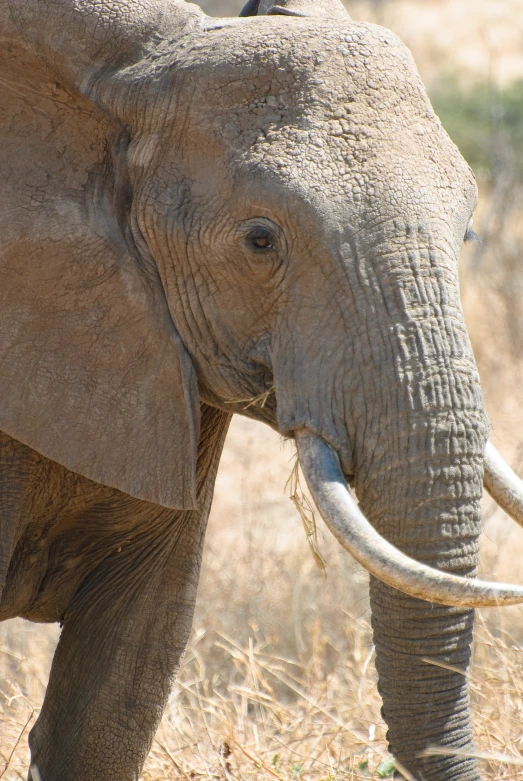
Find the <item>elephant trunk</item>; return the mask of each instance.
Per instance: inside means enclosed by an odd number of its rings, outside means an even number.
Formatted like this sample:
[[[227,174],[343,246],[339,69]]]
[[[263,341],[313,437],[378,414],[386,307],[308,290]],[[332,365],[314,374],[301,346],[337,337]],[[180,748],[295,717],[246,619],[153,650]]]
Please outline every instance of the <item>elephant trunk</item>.
[[[395,757],[421,781],[480,781],[475,759],[459,756],[460,752],[473,753],[473,748],[466,672],[469,665],[474,611],[439,606],[416,600],[400,593],[371,577],[370,589],[373,627],[376,650],[376,665],[379,676],[378,688],[383,701],[382,714],[389,727],[387,735],[390,749]],[[430,753],[433,747],[448,749],[449,757]]]
[[[294,434],[304,466],[303,435],[329,444],[337,453],[345,474],[352,474],[361,512],[378,534],[378,556],[358,559],[371,571],[370,595],[380,689],[391,749],[400,763],[420,781],[478,781],[476,760],[462,755],[473,751],[466,675],[470,659],[474,606],[496,603],[469,598],[475,589],[481,527],[480,505],[488,429],[478,375],[461,310],[455,250],[444,224],[428,220],[417,223],[383,222],[370,237],[363,231],[351,235],[351,242],[333,246],[341,281],[331,301],[314,297],[297,282],[293,291],[298,303],[292,333],[287,338],[284,328],[272,345],[280,431]],[[404,587],[408,582],[388,577],[384,539],[415,563],[438,585],[432,571],[460,577],[466,599],[446,599],[444,594]],[[430,755],[432,746],[440,753]]]
[[[450,407],[430,410],[423,423],[417,414],[390,423],[395,432],[384,445],[384,456],[377,467],[362,468],[357,483],[362,510],[372,523],[390,542],[412,558],[441,571],[461,576],[475,576],[478,564],[484,452],[486,433],[481,407],[471,408],[470,399],[457,395]],[[474,759],[452,755],[452,750],[473,752],[467,680],[474,612],[460,607],[448,607],[410,597],[371,577],[370,595],[380,693],[383,700],[383,715],[389,726],[388,738],[392,752],[416,777],[425,781],[477,781],[479,774]],[[431,747],[448,749],[450,757],[429,755]],[[466,379],[457,372],[453,375],[456,383],[466,385]],[[426,365],[420,375],[433,376]],[[398,442],[404,443],[401,456]]]
[[[467,681],[474,613],[455,602],[453,608],[409,596],[383,581],[388,575],[386,563],[381,567],[389,546],[392,562],[397,554],[413,564],[414,587],[407,577],[398,585],[416,595],[416,579],[422,569],[445,576],[451,573],[465,592],[478,581],[468,579],[476,573],[478,562],[484,433],[481,413],[475,421],[457,412],[424,426],[418,424],[418,436],[410,431],[405,456],[381,458],[379,471],[361,469],[359,484],[360,507],[373,524],[372,530],[363,514],[355,508],[344,529],[342,519],[327,515],[336,512],[340,492],[347,491],[335,452],[330,446],[303,429],[295,432],[299,456],[307,481],[327,523],[341,543],[381,579],[371,576],[370,592],[380,694],[383,700],[383,715],[389,726],[388,738],[391,750],[399,763],[421,781],[478,781],[479,777],[475,759],[459,755],[473,753]],[[358,512],[367,528],[361,534],[347,526],[360,523]],[[345,543],[344,537],[356,542],[355,550]],[[442,443],[446,441],[447,454],[442,452]],[[397,441],[405,440],[399,431]],[[363,554],[356,547],[362,542]]]
[[[458,607],[447,607],[410,597],[371,577],[370,595],[380,693],[383,700],[383,715],[389,726],[388,737],[392,752],[404,766],[424,781],[477,781],[479,776],[474,759],[425,755],[434,746],[468,752],[473,751],[466,673],[469,665],[473,623],[473,611]],[[439,414],[432,424],[415,433],[409,432],[409,444],[402,463],[391,454],[382,470],[361,481],[360,492],[362,509],[376,527],[397,547],[411,557],[439,570],[461,576],[475,576],[478,564],[484,427],[458,411],[447,411],[444,422]],[[443,438],[448,443],[444,453]]]
[[[388,738],[391,750],[398,761],[421,781],[479,781],[475,759],[457,756],[452,752],[473,752],[466,673],[469,665],[474,611],[458,607],[448,607],[410,597],[372,576],[370,592],[380,694],[383,700],[383,715],[389,726]],[[375,525],[394,545],[413,559],[435,568],[441,572],[464,576],[474,575],[478,564],[479,499],[481,495],[482,468],[470,468],[469,457],[452,455],[445,464],[439,456],[433,459],[420,455],[408,464],[409,474],[405,478],[405,464],[390,464],[370,480],[361,507]],[[300,460],[313,494],[318,496],[309,457],[310,440],[317,439],[305,432],[295,432]],[[478,449],[481,455],[481,444],[473,431],[468,452]],[[337,480],[331,469],[330,479],[323,471],[324,482]],[[439,754],[429,755],[432,747],[439,748]],[[448,749],[449,757],[441,756],[441,749]],[[324,455],[320,449],[315,449],[320,461]],[[325,517],[325,505],[321,508]]]
[[[345,472],[352,474],[362,513],[378,533],[402,553],[426,567],[463,578],[475,577],[478,563],[484,456],[488,430],[477,372],[463,319],[454,264],[438,250],[422,252],[408,235],[405,256],[372,252],[344,265],[345,279],[353,291],[350,327],[345,330],[346,369],[331,397],[343,399],[346,442],[340,432],[337,439],[320,418],[319,426],[309,414],[295,414],[293,423],[298,442],[303,427],[331,444],[339,454]],[[473,752],[467,680],[473,622],[472,601],[454,602],[449,606],[419,598],[420,592],[401,593],[400,584],[371,577],[370,594],[379,684],[390,747],[396,758],[419,781],[479,781],[475,759],[461,755]],[[278,397],[279,413],[286,422],[291,419]],[[335,421],[339,407],[331,404],[332,416]],[[429,755],[432,747],[440,749],[438,755]],[[427,240],[420,232],[415,243]],[[312,409],[314,401],[307,401],[307,409]]]

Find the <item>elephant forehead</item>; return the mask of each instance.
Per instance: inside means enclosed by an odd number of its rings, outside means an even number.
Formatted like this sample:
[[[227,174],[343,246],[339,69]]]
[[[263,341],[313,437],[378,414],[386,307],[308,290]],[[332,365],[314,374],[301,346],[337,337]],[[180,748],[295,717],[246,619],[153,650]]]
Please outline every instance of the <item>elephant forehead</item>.
[[[475,180],[470,169],[432,112],[405,113],[385,110],[377,111],[373,121],[368,121],[369,113],[343,105],[323,113],[309,113],[301,122],[289,123],[275,120],[265,126],[242,156],[242,163],[250,170],[287,183],[300,182],[303,190],[316,190],[331,199],[338,200],[347,197],[353,202],[390,200],[414,207],[423,207],[423,203],[434,205],[434,199],[442,200],[454,209],[459,199],[466,209],[468,202],[476,196]],[[238,162],[237,149],[231,148],[231,170]]]
[[[206,109],[214,113],[222,111],[247,113],[258,108],[258,99],[273,96],[282,108],[302,112],[313,105],[326,107],[333,101],[339,103],[356,97],[374,100],[376,96],[401,91],[403,100],[419,100],[424,91],[409,51],[392,32],[374,25],[348,22],[344,25],[327,21],[270,16],[246,20],[243,24],[216,30],[196,37],[191,47],[183,56],[183,65],[177,64],[176,71],[197,100],[194,107]]]
[[[434,113],[409,52],[394,34],[378,26],[348,22],[344,25],[283,17],[266,17],[247,21],[244,25],[216,31],[205,42],[205,59],[200,49],[202,41],[192,50],[186,66],[185,79],[195,97],[191,104],[192,130],[196,147],[201,148],[203,135],[225,148],[225,156],[234,170],[241,161],[276,168],[279,175],[322,178],[328,190],[334,179],[339,192],[340,177],[347,176],[347,187],[354,188],[353,174],[366,167],[369,181],[374,178],[373,165],[387,170],[389,180],[410,179],[418,184],[428,181],[444,188],[461,180],[461,185],[471,185],[470,172]]]
[[[369,113],[353,103],[329,106],[325,111],[311,110],[294,121],[269,117],[261,130],[246,145],[244,136],[232,135],[222,142],[228,145],[228,171],[240,193],[250,182],[253,190],[270,194],[285,209],[295,210],[299,203],[312,205],[316,213],[339,214],[341,221],[346,221],[348,207],[354,219],[359,214],[366,223],[373,212],[381,218],[395,218],[403,211],[411,215],[436,216],[458,222],[468,220],[478,194],[473,174],[428,104],[416,112],[404,112],[384,107],[374,113],[374,120],[369,122]],[[269,112],[274,108],[266,104]]]

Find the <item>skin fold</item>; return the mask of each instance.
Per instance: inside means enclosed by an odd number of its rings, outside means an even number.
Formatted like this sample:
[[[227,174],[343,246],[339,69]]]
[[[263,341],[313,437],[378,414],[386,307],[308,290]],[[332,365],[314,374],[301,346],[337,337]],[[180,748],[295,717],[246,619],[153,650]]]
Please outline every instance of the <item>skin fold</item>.
[[[0,618],[21,617],[64,624],[42,712],[30,736],[32,759],[43,781],[130,781],[140,774],[189,634],[207,515],[230,412],[261,420],[286,436],[304,427],[334,447],[369,520],[389,541],[419,561],[449,572],[470,576],[477,571],[484,450],[488,432],[480,384],[461,309],[457,263],[478,195],[472,173],[435,116],[409,53],[393,33],[373,25],[353,23],[338,3],[285,2],[265,16],[211,21],[194,6],[175,0],[0,0],[1,181],[0,331]],[[476,760],[451,755],[453,749],[472,751],[467,679],[474,613],[412,599],[371,578],[370,591],[379,683],[391,751],[419,781],[479,781]],[[273,389],[264,408],[233,403]],[[449,748],[450,757],[426,755],[431,745]]]

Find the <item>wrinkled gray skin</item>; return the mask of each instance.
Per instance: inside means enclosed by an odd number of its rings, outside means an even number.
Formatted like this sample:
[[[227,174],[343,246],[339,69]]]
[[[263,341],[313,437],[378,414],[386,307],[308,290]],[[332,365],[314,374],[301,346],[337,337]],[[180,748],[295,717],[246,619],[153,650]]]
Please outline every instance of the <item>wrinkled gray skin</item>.
[[[473,176],[435,116],[408,52],[393,34],[374,25],[355,24],[328,0],[313,6],[311,18],[279,15],[214,22],[179,0],[0,0],[2,173],[0,283],[0,487],[0,616],[64,622],[44,705],[29,740],[41,781],[127,781],[138,778],[187,640],[195,598],[203,537],[218,462],[230,414],[242,408],[226,402],[277,388],[266,407],[244,411],[287,435],[305,426],[334,446],[369,518],[382,534],[414,558],[452,573],[476,572],[484,450],[487,431],[480,386],[459,300],[457,266],[460,247],[477,200]],[[473,612],[413,600],[371,579],[371,603],[380,691],[393,754],[419,779],[478,781],[474,759],[419,756],[430,745],[472,749],[467,679],[444,665],[466,671],[470,655]],[[272,249],[257,250],[247,236],[257,226],[270,228]]]

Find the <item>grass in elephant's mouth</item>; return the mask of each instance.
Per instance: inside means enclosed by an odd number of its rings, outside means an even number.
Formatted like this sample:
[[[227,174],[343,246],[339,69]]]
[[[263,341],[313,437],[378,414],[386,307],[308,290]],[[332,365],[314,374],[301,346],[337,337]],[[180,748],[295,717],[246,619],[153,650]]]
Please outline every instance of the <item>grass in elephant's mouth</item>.
[[[243,409],[246,410],[252,407],[264,408],[268,400],[275,390],[275,386],[273,384],[270,388],[256,396],[244,398],[230,398],[225,400],[225,403],[243,405]]]
[[[301,472],[297,452],[293,457],[294,463],[289,477],[285,485],[285,491],[289,496],[298,513],[304,528],[307,542],[310,548],[314,561],[324,576],[326,576],[327,570],[327,563],[318,546],[318,536],[315,510],[311,501],[303,488],[301,480]]]

